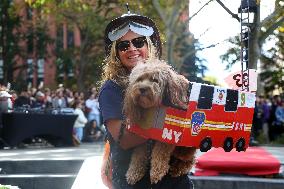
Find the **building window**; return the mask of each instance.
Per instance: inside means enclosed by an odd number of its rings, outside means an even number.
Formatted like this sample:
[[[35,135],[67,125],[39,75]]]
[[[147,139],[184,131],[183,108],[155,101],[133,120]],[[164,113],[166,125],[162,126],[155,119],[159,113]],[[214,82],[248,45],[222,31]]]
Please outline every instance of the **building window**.
[[[238,100],[238,91],[236,90],[228,89],[227,92],[226,102],[225,107],[225,111],[235,111],[237,110]]]
[[[67,47],[69,48],[73,48],[74,46],[74,35],[73,31],[68,31],[67,34]]]
[[[201,87],[199,96],[198,101],[197,108],[200,109],[211,109],[212,107],[212,102],[213,98],[214,88],[215,87],[211,86],[202,85]]]
[[[37,80],[38,79],[37,83],[39,83],[43,81],[44,79],[44,63],[45,63],[44,59],[38,59],[37,64],[37,75],[38,73],[37,78],[38,76]]]
[[[37,61],[37,65],[38,69],[37,70],[38,78],[43,78],[44,76],[44,59],[40,59]]]
[[[27,62],[27,80],[28,82],[32,82],[33,80],[33,59],[28,59]]]

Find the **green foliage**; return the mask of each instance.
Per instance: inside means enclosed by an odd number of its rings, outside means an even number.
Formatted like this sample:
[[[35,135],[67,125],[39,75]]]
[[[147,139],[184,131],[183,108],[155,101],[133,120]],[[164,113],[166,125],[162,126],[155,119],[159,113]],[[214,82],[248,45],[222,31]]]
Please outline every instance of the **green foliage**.
[[[56,48],[55,52],[57,59],[55,63],[57,68],[57,82],[63,83],[68,87],[74,88],[76,85],[78,90],[82,91],[88,86],[95,84],[101,79],[102,64],[104,56],[104,44],[103,37],[105,27],[110,20],[126,12],[125,3],[129,2],[130,11],[148,16],[154,20],[158,26],[163,44],[164,53],[163,57],[171,64],[192,81],[197,81],[201,79],[196,76],[202,76],[206,68],[203,64],[203,60],[196,57],[196,53],[200,48],[197,40],[188,31],[188,25],[185,21],[181,21],[180,17],[183,13],[188,11],[188,1],[182,1],[177,2],[173,0],[169,1],[157,0],[132,1],[120,0],[62,0],[58,1],[50,0],[26,0],[28,7],[38,12],[40,16],[37,19],[36,25],[28,25],[31,23],[24,23],[31,27],[26,35],[22,35],[22,39],[30,39],[30,41],[36,41],[36,47],[33,42],[30,47],[30,52],[36,50],[36,58],[49,57],[46,51],[47,44],[55,44]],[[47,36],[46,26],[49,15],[54,17],[58,31],[62,31],[62,23],[68,25],[68,32],[74,31],[74,28],[78,29],[81,39],[81,45],[76,47],[71,39],[67,49],[63,49],[62,34],[58,33],[57,39],[49,39]],[[19,74],[19,80],[24,75]],[[20,80],[16,82],[21,84]],[[70,77],[73,73],[74,77]]]
[[[211,85],[215,85],[218,86],[221,84],[218,84],[217,79],[216,77],[212,76],[205,76],[203,79],[205,83],[207,83]]]
[[[188,1],[179,1],[171,0],[167,1],[159,0],[146,0],[144,1],[134,1],[130,3],[130,10],[139,14],[139,13],[147,16],[153,19],[157,25],[160,31],[161,40],[163,44],[163,58],[179,72],[187,77],[191,81],[196,81],[200,82],[203,80],[201,78],[207,68],[204,64],[204,60],[196,56],[197,51],[200,49],[200,45],[197,39],[195,39],[188,29],[188,18],[184,18],[184,16],[188,16]],[[121,1],[122,3],[126,3],[128,1]]]
[[[65,86],[74,88],[77,84],[77,90],[83,91],[87,85],[88,86],[100,80],[100,74],[101,70],[102,58],[104,55],[104,43],[103,39],[104,29],[109,20],[105,18],[112,15],[105,1],[94,1],[62,0],[64,1],[52,2],[54,3],[49,2],[41,5],[44,11],[49,13],[55,16],[56,23],[58,24],[59,31],[62,31],[62,23],[66,23],[70,36],[67,37],[72,39],[74,29],[77,28],[80,34],[81,45],[76,47],[73,40],[69,44],[68,49],[63,49],[62,35],[56,38],[56,53],[57,59],[56,63],[57,67],[57,81],[65,84]],[[70,74],[73,74],[74,79],[70,79]]]
[[[283,60],[284,52],[283,31],[280,29],[284,27],[284,0],[275,0],[275,10],[269,15],[261,21],[256,19],[251,31],[250,40],[251,38],[249,53],[250,64],[249,67],[256,69],[258,60],[260,60],[261,64],[260,69],[261,67],[260,79],[264,84],[264,88],[266,93],[271,93],[275,88],[275,86],[284,86],[283,79],[284,79]],[[240,63],[240,52],[241,44],[239,35],[234,37],[228,40],[231,46],[221,58],[222,62],[226,64],[227,69],[230,69],[232,65],[236,63]],[[268,50],[263,49],[263,44],[271,44],[271,41],[276,41],[276,45]],[[255,15],[259,15],[262,10],[261,10]]]
[[[22,55],[22,50],[18,45],[18,43],[21,38],[22,37],[18,31],[19,31],[20,23],[20,19],[15,12],[15,8],[13,4],[10,0],[2,0],[0,6],[0,15],[2,15],[0,18],[0,24],[1,22],[0,31],[0,54],[0,59],[3,60],[3,78],[2,82],[5,83],[12,80],[13,76],[13,67],[15,63],[14,57],[16,54],[20,56]],[[17,34],[19,35],[14,35]]]
[[[267,93],[268,93],[279,87],[283,87],[284,85],[284,36],[284,32],[279,31],[275,36],[277,41],[275,45],[276,46],[271,47],[268,51],[263,53],[261,57],[262,67],[262,71],[260,75],[261,79],[264,83],[264,88]]]
[[[226,69],[230,69],[235,63],[240,63],[240,43],[241,45],[240,37],[238,36],[234,36],[236,37],[232,37],[227,40],[231,47],[227,50],[225,54],[221,55],[220,57],[223,63],[226,63]]]

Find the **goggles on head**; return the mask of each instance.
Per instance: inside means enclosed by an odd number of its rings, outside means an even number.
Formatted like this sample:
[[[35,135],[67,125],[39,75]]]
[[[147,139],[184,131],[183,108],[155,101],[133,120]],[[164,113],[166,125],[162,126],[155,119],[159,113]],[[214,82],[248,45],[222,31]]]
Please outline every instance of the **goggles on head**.
[[[149,26],[148,26],[138,23],[131,21],[126,23],[125,23],[113,30],[108,33],[108,37],[111,41],[115,41],[122,37],[123,36],[130,30],[137,34],[145,36],[151,36],[154,32],[153,28]]]

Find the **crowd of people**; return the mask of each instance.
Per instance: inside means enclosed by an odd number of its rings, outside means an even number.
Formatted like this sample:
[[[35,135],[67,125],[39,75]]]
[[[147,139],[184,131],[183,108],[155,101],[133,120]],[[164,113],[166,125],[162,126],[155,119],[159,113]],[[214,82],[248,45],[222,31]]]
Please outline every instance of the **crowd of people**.
[[[251,133],[252,138],[251,143],[256,145],[259,141],[258,140],[262,135],[265,141],[261,141],[267,143],[273,142],[281,138],[282,136],[284,139],[284,134],[283,136],[284,130],[284,98],[278,95],[274,96],[270,99],[260,95],[256,99],[254,115],[253,119],[252,134]]]
[[[39,88],[41,89],[32,88],[22,91],[18,93],[10,89],[8,93],[6,87],[1,85],[0,96],[0,112],[25,112],[23,111],[32,112],[41,112],[50,113],[54,110],[58,110],[67,109],[78,115],[77,119],[74,124],[74,136],[79,143],[82,141],[90,142],[102,139],[104,134],[104,126],[102,125],[100,113],[99,108],[99,104],[97,98],[97,91],[96,87],[92,87],[86,94],[82,92],[73,91],[65,87],[61,83],[56,90],[52,90],[49,88]]]

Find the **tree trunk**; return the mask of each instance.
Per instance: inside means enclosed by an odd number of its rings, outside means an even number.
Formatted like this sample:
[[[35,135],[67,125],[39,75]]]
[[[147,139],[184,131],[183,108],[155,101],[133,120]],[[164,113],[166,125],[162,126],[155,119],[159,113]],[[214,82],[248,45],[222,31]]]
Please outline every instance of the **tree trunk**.
[[[260,8],[258,4],[257,8],[257,12],[254,16],[254,22],[252,27],[251,28],[250,38],[249,51],[249,68],[253,69],[257,69],[257,63],[260,58],[261,54],[261,44],[259,43],[260,29]]]

